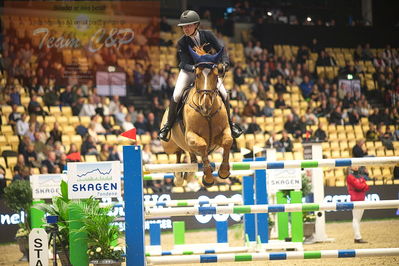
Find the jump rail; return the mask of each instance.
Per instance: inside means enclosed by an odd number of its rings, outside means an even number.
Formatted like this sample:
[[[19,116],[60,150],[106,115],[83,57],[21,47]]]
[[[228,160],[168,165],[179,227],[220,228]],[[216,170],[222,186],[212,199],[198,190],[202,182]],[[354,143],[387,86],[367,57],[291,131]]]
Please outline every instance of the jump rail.
[[[143,178],[143,180],[147,181],[160,180],[169,179],[173,179],[174,177],[174,173],[156,173],[152,174],[145,174]],[[250,176],[254,174],[254,171],[250,170],[239,170],[235,171],[231,171],[230,177],[231,176]],[[199,178],[203,176],[203,172],[196,172],[195,175],[198,179]],[[212,172],[213,176],[217,177],[218,175],[218,173],[216,172]]]
[[[399,163],[399,157],[367,157],[365,158],[355,158],[333,159],[307,160],[298,160],[278,161],[270,162],[266,161],[244,162],[236,162],[230,163],[231,171],[242,170],[273,169],[303,168],[341,167],[355,166],[380,165],[393,165]],[[203,170],[203,163],[196,163],[194,164],[148,164],[143,166],[144,171],[151,173],[180,172],[198,172]],[[212,166],[218,169],[221,163],[212,163]]]
[[[321,211],[342,211],[356,209],[390,209],[399,208],[399,200],[384,200],[380,201],[372,202],[361,201],[337,203],[328,203],[318,204],[314,203],[294,204],[259,205],[226,206],[206,207],[183,207],[148,209],[145,210],[145,218],[180,216],[207,215],[210,214],[236,214],[259,213],[284,212],[298,212]]]
[[[148,257],[147,261],[150,265],[171,264],[203,263],[228,262],[255,261],[281,260],[302,259],[340,258],[368,257],[377,256],[399,256],[399,248],[378,248],[374,249],[358,249],[336,250],[305,251],[280,252],[260,253],[227,254],[205,255],[172,256],[154,257]]]

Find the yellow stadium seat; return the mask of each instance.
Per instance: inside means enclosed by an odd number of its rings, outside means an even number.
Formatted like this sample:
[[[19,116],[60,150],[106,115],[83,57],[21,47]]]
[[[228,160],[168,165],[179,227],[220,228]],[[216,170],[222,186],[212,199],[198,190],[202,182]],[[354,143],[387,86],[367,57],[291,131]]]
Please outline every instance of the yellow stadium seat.
[[[117,136],[115,135],[106,135],[106,140],[107,144],[108,144],[112,145],[117,143]]]
[[[85,158],[85,162],[96,162],[98,161],[96,155],[85,155],[84,158]]]

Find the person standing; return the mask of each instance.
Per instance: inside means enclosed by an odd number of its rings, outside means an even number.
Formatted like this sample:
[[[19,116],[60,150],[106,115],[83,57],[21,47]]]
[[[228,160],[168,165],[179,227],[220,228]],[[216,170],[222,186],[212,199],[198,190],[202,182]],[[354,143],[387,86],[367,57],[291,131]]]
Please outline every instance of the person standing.
[[[350,195],[350,201],[364,201],[366,192],[369,190],[369,186],[367,185],[365,177],[359,172],[359,166],[352,166],[349,170],[346,180],[348,192]],[[360,222],[364,212],[364,209],[353,209],[352,211],[353,219],[352,223],[354,234],[354,243],[367,243],[367,241],[363,240],[361,235],[360,228]]]

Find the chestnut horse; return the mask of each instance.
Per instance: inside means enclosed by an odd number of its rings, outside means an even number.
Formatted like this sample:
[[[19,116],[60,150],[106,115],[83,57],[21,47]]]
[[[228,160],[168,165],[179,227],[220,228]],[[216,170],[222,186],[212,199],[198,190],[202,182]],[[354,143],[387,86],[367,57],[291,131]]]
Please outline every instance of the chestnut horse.
[[[191,162],[197,162],[197,155],[202,158],[204,176],[202,178],[202,182],[204,186],[209,187],[215,183],[216,178],[212,175],[213,169],[208,158],[209,154],[219,147],[223,147],[223,160],[218,172],[220,178],[225,179],[230,176],[229,155],[233,140],[228,120],[228,115],[217,87],[218,83],[219,70],[217,66],[218,61],[223,52],[223,48],[215,55],[206,54],[202,47],[196,47],[194,52],[190,47],[189,49],[196,63],[195,74],[196,75],[194,88],[189,91],[187,99],[183,107],[183,127],[180,122],[175,123],[171,131],[170,141],[166,142],[162,141],[165,152],[169,154],[176,153],[177,157],[177,162],[181,163],[181,156],[183,152],[188,152],[190,155]],[[175,173],[175,185],[182,186],[185,177],[188,181],[194,177],[194,173],[185,173],[183,174]],[[163,116],[162,126],[166,123],[168,109]]]

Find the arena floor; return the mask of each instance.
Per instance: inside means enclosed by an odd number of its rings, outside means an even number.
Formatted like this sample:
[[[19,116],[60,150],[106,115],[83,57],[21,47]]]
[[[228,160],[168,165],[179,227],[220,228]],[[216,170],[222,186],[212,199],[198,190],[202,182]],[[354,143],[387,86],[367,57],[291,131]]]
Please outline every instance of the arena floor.
[[[399,247],[399,219],[394,220],[374,221],[368,221],[362,222],[362,230],[363,238],[370,242],[366,244],[354,244],[353,239],[352,227],[350,222],[336,223],[327,223],[327,235],[331,238],[335,238],[335,242],[331,243],[323,243],[307,245],[304,246],[305,250],[340,249],[377,248]],[[399,256],[393,257],[378,257],[356,258],[334,259],[298,260],[263,262],[218,263],[217,265],[234,265],[241,266],[245,265],[258,266],[267,264],[274,265],[307,265],[321,265],[325,266],[330,265],[379,265],[399,265]],[[28,263],[17,262],[21,255],[16,244],[0,245],[0,265],[28,265]],[[214,233],[210,231],[204,232],[190,232],[186,233],[186,243],[203,243],[216,242],[216,238]],[[236,230],[229,230],[229,239],[233,246],[239,246],[243,244],[239,238],[240,232]],[[170,249],[173,242],[173,234],[166,234],[162,236],[162,243],[166,249]],[[213,264],[186,264],[190,266],[199,265],[215,265]]]

